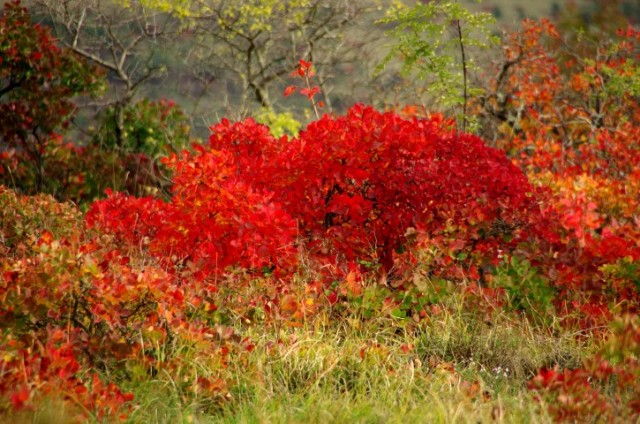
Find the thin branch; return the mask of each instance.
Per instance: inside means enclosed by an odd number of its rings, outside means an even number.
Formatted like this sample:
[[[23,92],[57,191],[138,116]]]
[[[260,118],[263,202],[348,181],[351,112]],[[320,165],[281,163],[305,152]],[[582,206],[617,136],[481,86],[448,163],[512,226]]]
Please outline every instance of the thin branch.
[[[72,43],[72,48],[76,47],[78,43],[80,33],[86,16],[86,12],[87,8],[83,8],[81,15],[76,26],[76,29],[74,39]]]
[[[467,114],[468,94],[468,73],[466,57],[465,48],[462,30],[461,25],[459,19],[455,20],[456,28],[458,39],[461,55],[461,63],[463,75],[463,95],[462,128],[462,132],[466,131]]]

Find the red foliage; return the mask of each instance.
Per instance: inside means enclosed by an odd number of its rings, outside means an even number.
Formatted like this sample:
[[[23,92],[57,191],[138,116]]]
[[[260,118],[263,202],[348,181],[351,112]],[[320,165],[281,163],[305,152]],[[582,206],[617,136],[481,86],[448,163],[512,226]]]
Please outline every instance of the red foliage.
[[[325,263],[338,264],[371,259],[380,261],[387,272],[393,268],[395,252],[410,246],[405,233],[412,227],[424,236],[425,242],[437,245],[454,257],[461,252],[475,254],[477,265],[496,260],[498,249],[511,249],[534,236],[545,236],[534,193],[524,174],[499,151],[485,146],[479,138],[449,130],[441,118],[406,120],[392,113],[380,113],[369,107],[356,105],[343,117],[324,116],[292,140],[273,138],[266,126],[256,124],[252,119],[233,124],[226,120],[213,127],[209,148],[196,146],[195,152],[170,157],[165,163],[174,173],[173,199],[169,204],[149,198],[138,199],[112,193],[107,200],[96,202],[87,216],[88,222],[114,233],[132,245],[147,245],[151,253],[172,263],[187,259],[205,278],[231,265],[253,268],[292,263],[296,237],[314,257]]]
[[[589,417],[600,416],[607,411],[607,405],[606,400],[602,394],[589,383],[589,373],[582,369],[559,371],[555,369],[543,369],[539,373],[529,384],[529,388],[533,390],[546,390],[558,393],[557,402],[550,406],[550,409],[556,419],[563,421],[581,421]]]
[[[19,1],[5,2],[3,15],[0,19],[0,90],[0,138],[9,145],[26,151],[32,160],[40,159],[47,138],[62,125],[65,125],[75,107],[69,99],[75,95],[89,92],[96,83],[99,73],[91,69],[67,50],[59,48],[48,30],[38,24],[33,25],[27,9],[21,6]]]
[[[380,113],[369,107],[357,105],[341,117],[325,116],[307,127],[298,138],[274,140],[266,128],[249,120],[235,124],[224,121],[212,127],[211,147],[229,153],[237,164],[238,177],[253,187],[274,191],[273,199],[298,222],[300,234],[312,252],[332,262],[374,258],[379,259],[388,272],[393,265],[394,252],[407,244],[405,231],[412,226],[427,235],[430,243],[449,246],[451,251],[477,251],[491,259],[498,246],[514,246],[539,230],[531,222],[537,208],[532,188],[523,173],[499,151],[487,147],[479,138],[449,130],[441,118],[406,120],[393,113]]]
[[[304,87],[297,87],[294,85],[287,86],[284,92],[284,96],[287,97],[297,91],[308,98],[314,109],[316,115],[319,119],[319,114],[318,109],[324,108],[324,102],[315,100],[315,95],[320,93],[320,87],[311,85],[311,78],[316,75],[311,63],[300,58],[298,66],[291,74],[290,77],[299,78],[304,81]]]
[[[525,172],[534,184],[549,187],[548,206],[549,219],[557,224],[558,241],[544,250],[532,250],[527,253],[533,263],[558,290],[557,310],[573,315],[580,327],[594,327],[609,319],[611,307],[632,313],[640,308],[639,281],[635,275],[639,266],[640,242],[639,210],[640,189],[638,169],[640,165],[640,111],[636,87],[640,33],[630,28],[592,42],[570,39],[551,22],[523,21],[522,29],[510,33],[504,46],[505,61],[492,83],[493,95],[487,96],[484,109],[500,123],[493,137]]]
[[[151,198],[138,198],[109,193],[109,197],[105,200],[95,202],[87,215],[87,222],[116,235],[131,246],[147,246],[148,250],[167,265],[188,260],[197,270],[196,276],[200,278],[213,278],[229,266],[235,265],[255,269],[277,265],[286,266],[293,260],[293,245],[296,234],[295,222],[272,200],[272,193],[251,187],[237,177],[238,171],[233,157],[227,153],[197,148],[195,153],[185,153],[180,157],[175,155],[164,162],[174,174],[174,194],[170,204]]]
[[[606,345],[599,353],[584,361],[582,368],[574,370],[542,369],[528,384],[529,388],[543,396],[549,403],[549,410],[557,421],[580,422],[597,417],[603,421],[634,422],[640,417],[640,363],[637,358],[640,351],[640,322],[637,317],[627,316],[613,323],[613,333]]]
[[[127,254],[119,250],[110,237],[96,237],[84,228],[80,213],[69,205],[58,203],[48,196],[20,196],[0,186],[0,236],[2,252],[0,256],[0,319],[3,324],[3,336],[0,346],[3,373],[0,379],[0,397],[16,407],[35,405],[42,396],[67,401],[85,418],[108,416],[113,419],[126,410],[130,396],[123,394],[111,383],[104,383],[87,373],[87,369],[112,370],[122,359],[135,357],[144,363],[146,358],[143,348],[145,341],[164,342],[172,331],[179,328],[186,307],[182,289],[163,271],[137,256],[135,250]],[[9,407],[0,400],[0,410]]]
[[[75,339],[75,335],[59,328],[49,328],[43,338],[25,340],[5,339],[0,345],[0,368],[4,371],[0,380],[0,395],[7,399],[0,402],[0,410],[10,409],[15,412],[36,405],[45,399],[66,402],[67,418],[71,418],[76,422],[84,422],[90,419],[101,421],[106,418],[124,420],[130,409],[127,405],[133,398],[132,394],[123,392],[113,383],[106,384],[95,374],[90,373],[83,369],[78,359],[82,354],[79,347],[71,341]]]

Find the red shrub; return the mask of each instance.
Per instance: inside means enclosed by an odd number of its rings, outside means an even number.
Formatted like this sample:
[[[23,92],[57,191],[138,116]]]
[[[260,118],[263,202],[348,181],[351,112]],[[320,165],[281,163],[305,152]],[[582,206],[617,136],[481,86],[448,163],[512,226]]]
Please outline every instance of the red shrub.
[[[393,113],[380,113],[370,107],[356,105],[341,117],[324,116],[293,139],[273,139],[266,128],[250,120],[234,124],[224,121],[212,128],[211,146],[231,154],[237,164],[238,178],[257,188],[273,190],[275,200],[298,222],[300,233],[311,250],[332,261],[377,258],[388,270],[392,267],[394,252],[408,244],[404,233],[412,226],[427,235],[430,242],[450,246],[453,251],[477,250],[490,258],[499,246],[514,245],[530,236],[532,219],[537,210],[532,188],[523,173],[511,163],[502,152],[488,147],[477,137],[452,131],[440,117],[429,119],[404,119]]]
[[[214,277],[219,272],[232,265],[256,269],[291,263],[296,230],[295,222],[272,200],[272,194],[260,189],[255,189],[237,177],[237,167],[228,153],[196,148],[195,154],[185,152],[180,158],[174,156],[166,160],[166,164],[174,173],[174,194],[170,204],[151,198],[138,198],[109,193],[109,197],[105,200],[95,202],[87,216],[88,225],[95,225],[116,235],[131,246],[148,247],[149,251],[168,265],[188,260],[199,272],[200,278]]]
[[[173,262],[186,259],[207,277],[231,265],[253,268],[291,263],[295,237],[317,258],[332,264],[375,259],[389,272],[394,263],[394,254],[408,245],[405,233],[413,227],[452,257],[474,253],[478,262],[490,262],[498,255],[498,248],[511,249],[520,242],[542,233],[537,204],[527,178],[500,151],[488,147],[477,137],[452,131],[441,118],[407,120],[393,113],[381,113],[368,106],[356,105],[343,117],[325,116],[293,139],[272,137],[267,127],[248,120],[234,124],[226,120],[213,127],[209,148],[197,146],[195,152],[170,157],[165,163],[174,173],[174,197],[168,204],[149,198],[136,199],[117,194],[94,204],[87,218],[89,223],[112,231],[133,245],[149,245],[150,252]]]

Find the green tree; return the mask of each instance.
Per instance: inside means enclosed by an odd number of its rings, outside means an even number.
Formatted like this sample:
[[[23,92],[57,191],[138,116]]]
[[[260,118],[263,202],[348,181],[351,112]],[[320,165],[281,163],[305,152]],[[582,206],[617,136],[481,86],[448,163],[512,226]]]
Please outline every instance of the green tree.
[[[396,5],[380,23],[394,26],[387,33],[394,41],[389,52],[378,68],[379,72],[394,59],[400,57],[403,63],[402,72],[406,75],[415,77],[426,82],[426,94],[433,98],[435,105],[454,111],[460,129],[466,130],[470,119],[467,108],[471,97],[476,96],[482,92],[480,84],[474,81],[473,76],[479,69],[476,54],[479,49],[486,49],[499,40],[491,34],[491,26],[495,23],[495,19],[490,13],[473,13],[456,1],[442,0],[416,4],[410,7],[402,4]]]

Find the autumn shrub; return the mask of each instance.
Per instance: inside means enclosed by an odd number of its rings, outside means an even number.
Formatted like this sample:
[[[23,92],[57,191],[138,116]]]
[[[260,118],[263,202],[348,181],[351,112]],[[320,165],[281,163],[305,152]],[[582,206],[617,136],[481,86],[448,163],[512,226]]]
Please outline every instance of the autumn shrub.
[[[588,420],[596,417],[600,420],[610,422],[634,422],[640,417],[640,364],[638,360],[640,352],[640,324],[637,316],[627,315],[614,321],[611,325],[612,334],[602,349],[595,355],[584,360],[581,369],[542,369],[529,383],[529,388],[536,392],[547,402],[549,410],[558,421],[574,422]]]
[[[97,204],[102,208],[96,214],[129,202],[121,215],[112,215],[110,224],[121,222],[121,227],[102,227],[104,234],[87,228],[84,218],[74,205],[58,202],[48,195],[24,196],[0,187],[0,346],[0,415],[33,410],[62,403],[68,413],[64,419],[90,419],[111,421],[126,417],[135,407],[133,396],[121,387],[142,384],[162,373],[186,399],[197,400],[201,408],[219,408],[229,389],[223,371],[233,358],[254,349],[253,341],[225,325],[230,315],[279,303],[278,286],[272,278],[227,274],[218,278],[230,281],[219,289],[207,271],[216,268],[196,267],[185,258],[153,256],[171,253],[151,244],[152,232],[141,238],[135,230],[146,219],[164,219],[159,215],[143,215],[144,209],[161,201],[149,198],[138,199],[116,194]],[[274,295],[260,298],[256,286],[275,289]],[[248,210],[256,197],[249,197],[246,202],[228,206]],[[242,289],[249,281],[253,284],[244,304]],[[207,372],[193,366],[197,363],[207,363]],[[229,229],[220,224],[220,234]],[[118,228],[132,230],[128,233],[118,232]],[[233,286],[233,291],[223,290],[226,286]]]
[[[131,245],[144,247],[167,266],[186,263],[198,280],[215,280],[230,266],[267,271],[283,269],[297,261],[297,245],[330,279],[345,275],[359,263],[381,263],[386,274],[398,268],[397,255],[410,256],[414,246],[430,244],[442,250],[430,271],[459,277],[465,273],[480,279],[479,268],[488,269],[497,264],[502,250],[508,251],[529,240],[553,237],[541,220],[534,191],[523,174],[497,150],[486,147],[479,138],[454,131],[440,118],[407,120],[392,113],[380,113],[369,107],[356,105],[343,117],[326,116],[310,125],[295,138],[274,138],[268,128],[250,119],[234,124],[226,120],[213,127],[209,147],[196,146],[194,151],[171,156],[164,162],[174,176],[173,197],[168,203],[150,198],[135,198],[116,193],[94,204],[87,217],[89,224],[115,235]]]
[[[7,162],[2,160],[0,174],[0,181],[19,187],[30,193],[38,192],[44,189],[49,177],[46,173],[50,140],[67,127],[76,109],[72,99],[76,96],[93,94],[101,88],[101,73],[91,67],[69,50],[59,47],[48,28],[32,22],[29,11],[16,0],[4,4],[3,14],[0,19],[0,154],[4,157],[11,154],[21,159],[21,165],[32,179],[27,180],[33,185],[27,184],[7,168]]]
[[[125,419],[131,408],[128,404],[133,398],[133,394],[123,392],[113,383],[106,383],[95,373],[90,371],[79,359],[82,355],[82,348],[76,344],[68,329],[60,328],[48,328],[37,335],[31,334],[27,337],[14,338],[11,334],[5,335],[0,343],[2,378],[0,378],[0,415],[15,417],[17,413],[46,404],[62,407],[65,421],[82,422],[91,419],[98,421],[108,420],[112,421]]]
[[[576,37],[546,20],[536,21],[526,20],[521,28],[507,33],[503,46],[504,58],[481,101],[485,119],[485,136],[505,151],[526,174],[534,186],[548,189],[545,202],[551,221],[556,223],[557,240],[546,248],[523,255],[555,291],[555,310],[567,318],[565,324],[585,328],[599,328],[617,313],[637,313],[640,303],[637,281],[632,272],[638,261],[640,237],[637,214],[640,196],[637,171],[640,157],[638,138],[638,32],[629,27],[613,33],[604,33],[596,39]]]
[[[29,406],[42,397],[58,398],[79,408],[85,418],[105,414],[113,417],[127,410],[126,404],[132,398],[86,370],[90,369],[124,378],[128,374],[122,367],[122,361],[135,361],[151,370],[158,363],[156,348],[167,344],[176,333],[189,330],[187,324],[182,324],[186,309],[182,288],[167,273],[134,250],[124,251],[108,236],[101,236],[86,229],[81,214],[72,205],[59,203],[49,196],[21,196],[3,187],[0,191],[1,215],[0,237],[2,252],[0,259],[0,308],[4,373],[0,381],[1,395],[9,401],[2,408]],[[162,360],[169,360],[166,353]]]
[[[311,124],[294,139],[274,139],[266,129],[249,120],[234,125],[225,120],[213,127],[210,142],[212,148],[230,152],[239,164],[239,177],[256,187],[272,190],[276,201],[295,219],[306,248],[328,262],[349,262],[373,259],[382,263],[387,272],[394,266],[394,255],[411,244],[406,230],[412,229],[428,238],[428,242],[443,247],[450,259],[480,252],[489,261],[496,257],[498,246],[512,247],[539,231],[531,225],[531,216],[537,208],[534,191],[523,174],[507,160],[503,153],[487,147],[475,136],[454,132],[442,118],[406,120],[393,113],[381,113],[368,106],[356,105],[341,117],[325,116]]]
[[[128,197],[114,192],[105,200],[95,202],[86,217],[90,225],[113,234],[128,245],[145,247],[153,255],[168,266],[188,263],[194,278],[214,282],[217,277],[223,275],[225,268],[236,265],[260,271],[272,271],[271,267],[279,264],[285,266],[295,260],[293,245],[296,234],[295,222],[276,204],[271,200],[272,194],[254,189],[235,177],[235,167],[227,153],[198,148],[195,154],[185,153],[182,160],[174,156],[165,163],[174,173],[174,195],[169,203],[149,197],[143,198]]]

